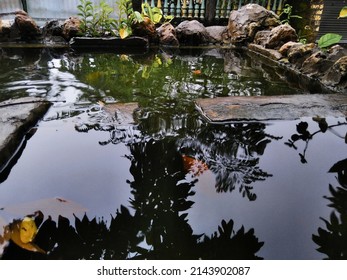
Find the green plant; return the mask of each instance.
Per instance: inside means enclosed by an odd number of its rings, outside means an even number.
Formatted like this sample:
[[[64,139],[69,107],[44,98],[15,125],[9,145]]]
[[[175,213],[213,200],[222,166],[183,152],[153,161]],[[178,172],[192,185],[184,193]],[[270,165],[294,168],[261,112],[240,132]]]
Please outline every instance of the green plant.
[[[320,37],[317,43],[318,43],[318,47],[324,50],[325,49],[335,44],[339,43],[342,38],[343,37],[339,34],[333,33],[328,33]],[[341,10],[338,17],[339,19],[342,18],[347,18],[347,6],[344,6]]]
[[[322,49],[326,49],[326,48],[335,44],[339,43],[342,37],[341,35],[334,33],[327,33],[319,38],[318,43],[318,47]]]
[[[99,5],[93,5],[92,1],[84,0],[80,0],[80,4],[77,7],[79,11],[78,15],[80,16],[81,22],[80,29],[83,35],[88,36],[103,36],[108,33],[112,34],[112,30],[115,26],[115,19],[111,18],[111,15],[114,11],[114,9],[108,5],[105,1],[101,1]]]
[[[151,7],[147,2],[144,3],[143,2],[141,6],[142,10],[142,14],[144,17],[148,17],[154,24],[158,24],[168,22],[169,22],[175,17],[172,15],[163,15],[163,11],[160,8],[156,7]]]
[[[132,34],[132,27],[134,23],[143,21],[143,17],[142,16],[138,11],[134,11],[133,9],[131,0],[119,0],[117,1],[118,9],[118,20],[116,20],[116,24],[119,35],[122,39],[126,38]]]
[[[81,22],[80,29],[83,34],[86,34],[91,21],[90,20],[90,19],[93,15],[93,6],[91,1],[84,0],[80,0],[80,4],[77,7],[79,11],[78,16],[80,16],[81,20]]]
[[[287,4],[285,4],[285,5],[282,12],[280,13],[279,17],[284,19],[281,20],[282,25],[283,24],[289,24],[291,19],[294,18],[302,19],[302,17],[298,15],[293,15],[292,12],[293,7],[291,5]]]

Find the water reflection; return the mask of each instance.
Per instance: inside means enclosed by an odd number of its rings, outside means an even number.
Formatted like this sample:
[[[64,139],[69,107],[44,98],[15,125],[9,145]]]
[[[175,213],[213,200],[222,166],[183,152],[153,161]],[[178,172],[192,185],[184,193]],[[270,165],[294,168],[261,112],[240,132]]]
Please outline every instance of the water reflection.
[[[278,140],[282,138],[270,135],[265,132],[266,125],[263,123],[234,123],[236,124],[208,125],[202,128],[199,133],[192,137],[183,139],[179,141],[180,151],[193,156],[197,159],[205,162],[208,167],[216,176],[216,183],[215,187],[217,192],[231,192],[236,189],[245,197],[252,201],[256,199],[256,194],[254,193],[252,184],[257,181],[261,181],[265,180],[272,175],[258,167],[260,156],[263,155],[267,145],[273,140]]]
[[[341,127],[347,125],[346,121],[337,120],[336,123],[328,125],[326,118],[317,117],[313,117],[312,120],[316,123],[318,127],[316,127],[314,132],[309,132],[309,123],[305,121],[300,121],[296,126],[296,133],[292,134],[290,139],[287,140],[286,145],[298,151],[297,143],[302,142],[305,144],[301,152],[298,153],[301,163],[307,163],[306,154],[309,148],[309,144],[317,134],[323,134],[329,132],[333,134],[337,137],[343,139],[347,144],[347,134],[341,136],[340,132],[336,131],[335,128]]]
[[[335,260],[342,259],[347,259],[347,158],[336,163],[330,168],[329,172],[337,174],[336,180],[337,179],[339,186],[335,187],[330,184],[329,189],[331,196],[324,197],[330,202],[328,206],[334,209],[328,219],[322,218],[325,224],[325,229],[320,227],[317,234],[313,234],[312,237],[313,241],[320,247],[316,250],[326,255],[326,258]]]
[[[176,141],[152,140],[129,144],[130,153],[128,157],[131,162],[130,172],[133,178],[127,182],[132,190],[131,209],[121,206],[108,225],[103,220],[89,219],[86,215],[81,219],[75,217],[74,225],[66,218],[59,216],[58,222],[54,221],[49,217],[44,220],[41,212],[34,219],[38,229],[34,239],[22,246],[12,238],[1,238],[2,243],[9,242],[2,255],[3,259],[19,258],[28,259],[200,259],[260,259],[257,253],[264,243],[259,242],[252,229],[245,231],[244,227],[235,230],[233,220],[226,221],[222,220],[218,230],[210,236],[203,234],[194,234],[189,222],[187,211],[194,203],[189,199],[195,194],[194,189],[195,181],[187,181],[181,154],[176,150]],[[29,250],[27,245],[38,250]],[[18,221],[12,222],[18,224]]]

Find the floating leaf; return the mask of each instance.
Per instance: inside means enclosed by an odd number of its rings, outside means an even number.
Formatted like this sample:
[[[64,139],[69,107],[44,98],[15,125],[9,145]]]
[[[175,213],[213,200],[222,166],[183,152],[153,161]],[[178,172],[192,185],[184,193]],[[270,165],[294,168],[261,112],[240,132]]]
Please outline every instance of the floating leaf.
[[[346,18],[347,16],[347,6],[344,6],[341,10],[339,14],[339,17],[337,18]]]
[[[28,243],[33,241],[36,235],[37,231],[37,228],[34,219],[30,217],[25,217],[22,221],[20,225],[20,232],[19,237],[20,235],[20,240],[24,243]]]
[[[318,46],[321,48],[326,48],[332,45],[339,43],[342,37],[341,35],[334,33],[328,33],[320,37],[320,39],[318,41]]]
[[[37,232],[37,228],[34,220],[30,217],[26,217],[22,220],[14,220],[12,223],[5,227],[4,236],[4,240],[12,240],[15,244],[24,249],[30,251],[34,252],[47,253],[35,244],[33,242]]]

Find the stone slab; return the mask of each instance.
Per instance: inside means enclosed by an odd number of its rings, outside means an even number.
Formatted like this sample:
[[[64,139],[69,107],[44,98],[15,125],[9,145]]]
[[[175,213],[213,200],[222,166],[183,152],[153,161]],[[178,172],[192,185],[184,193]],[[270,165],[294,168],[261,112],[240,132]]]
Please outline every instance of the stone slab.
[[[40,120],[47,111],[50,106],[50,103],[44,99],[31,97],[26,97],[22,98],[8,100],[0,103],[0,173],[19,147],[22,142],[25,135],[31,127],[32,128]]]
[[[276,120],[292,120],[304,117],[313,117],[317,116],[324,117],[347,117],[347,95],[341,94],[309,94],[307,95],[267,96],[261,96],[241,97],[237,96],[231,97],[222,97],[210,99],[200,99],[196,100],[196,107],[206,119],[210,122],[241,121],[253,121]]]

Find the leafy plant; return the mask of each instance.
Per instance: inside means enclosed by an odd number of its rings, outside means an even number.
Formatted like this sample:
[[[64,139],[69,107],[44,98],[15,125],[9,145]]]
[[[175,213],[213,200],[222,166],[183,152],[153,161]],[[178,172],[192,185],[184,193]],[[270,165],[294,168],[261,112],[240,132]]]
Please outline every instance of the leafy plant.
[[[291,19],[294,18],[302,19],[302,17],[298,15],[293,15],[292,12],[293,7],[291,5],[287,4],[285,4],[285,5],[282,12],[279,14],[280,18],[283,17],[285,18],[282,20],[281,21],[282,24],[289,24]]]
[[[81,22],[80,29],[83,34],[86,34],[88,29],[88,27],[91,23],[91,18],[93,15],[93,5],[91,1],[84,0],[80,0],[80,4],[77,7],[79,11],[78,15],[80,16],[81,20]]]
[[[154,24],[165,23],[165,22],[169,22],[175,17],[172,15],[163,15],[163,12],[160,8],[156,7],[151,7],[147,2],[144,3],[143,2],[141,6],[142,10],[142,14],[144,17],[148,17]]]
[[[81,23],[80,28],[83,35],[88,36],[102,36],[108,33],[112,34],[112,30],[115,26],[115,19],[111,18],[111,14],[114,12],[114,9],[108,5],[105,1],[101,1],[99,5],[93,5],[92,1],[84,0],[80,0],[80,4],[77,7],[79,11],[78,15],[79,15],[81,19]]]
[[[118,8],[118,19],[116,22],[117,29],[120,37],[123,39],[131,35],[132,33],[132,25],[137,22],[141,22],[143,21],[143,17],[142,16],[138,11],[134,11],[133,9],[131,0],[120,0],[117,2]]]
[[[322,49],[326,49],[326,48],[338,43],[339,43],[342,38],[343,37],[339,34],[333,33],[328,33],[324,35],[320,37],[320,38],[318,41],[318,47],[320,47]],[[344,6],[341,10],[339,14],[338,19],[343,18],[347,18],[347,6]]]
[[[328,33],[324,35],[320,37],[320,38],[318,41],[318,47],[322,49],[324,49],[335,44],[339,43],[342,37],[341,35],[334,33]]]

